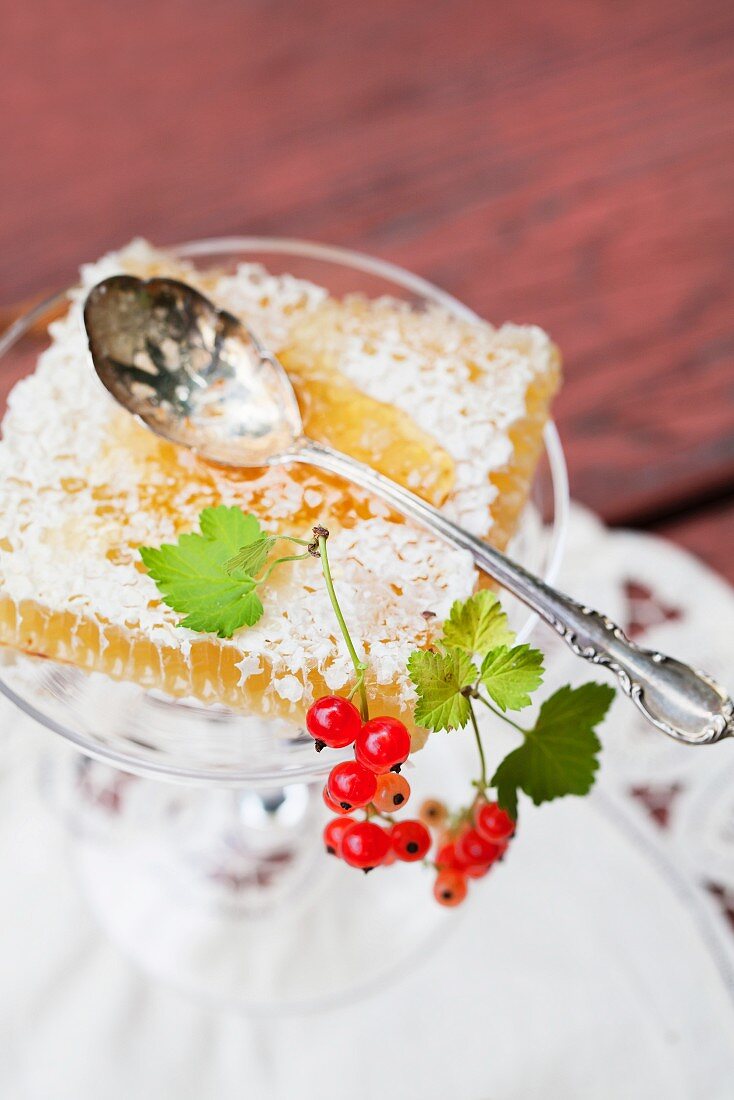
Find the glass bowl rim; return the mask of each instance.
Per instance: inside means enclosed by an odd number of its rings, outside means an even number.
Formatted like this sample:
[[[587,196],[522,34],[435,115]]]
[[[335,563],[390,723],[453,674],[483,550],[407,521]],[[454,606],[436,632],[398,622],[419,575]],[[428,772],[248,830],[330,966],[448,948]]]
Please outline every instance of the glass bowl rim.
[[[244,236],[199,239],[165,247],[160,250],[185,258],[217,254],[256,253],[289,254],[352,268],[396,284],[431,302],[442,306],[461,319],[476,323],[482,320],[473,310],[452,295],[425,279],[393,263],[350,249],[296,238]],[[0,677],[0,692],[41,725],[59,734],[88,756],[129,772],[177,781],[212,782],[227,785],[247,783],[246,776],[230,776],[208,769],[178,768],[169,764],[141,761],[133,755],[95,743],[41,711],[19,695]],[[568,474],[563,448],[554,422],[550,419],[544,427],[543,440],[551,477],[553,504],[553,521],[547,561],[541,577],[547,583],[553,583],[559,572],[566,543],[570,510]],[[0,337],[0,358],[51,308],[69,297],[72,287],[46,298],[16,319]],[[538,621],[537,613],[530,611],[517,634],[518,643],[527,641]],[[287,782],[298,778],[284,774],[281,778]]]

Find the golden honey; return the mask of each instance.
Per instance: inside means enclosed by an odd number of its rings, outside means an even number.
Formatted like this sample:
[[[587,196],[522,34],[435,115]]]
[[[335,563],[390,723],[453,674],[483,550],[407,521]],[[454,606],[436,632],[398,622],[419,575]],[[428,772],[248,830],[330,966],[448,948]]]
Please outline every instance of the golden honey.
[[[304,689],[299,700],[273,690],[273,655],[262,642],[245,676],[242,663],[252,656],[246,629],[226,643],[212,636],[152,629],[144,623],[160,615],[161,624],[176,622],[147,579],[143,604],[123,616],[104,600],[87,598],[82,580],[76,593],[71,574],[75,566],[109,578],[111,597],[118,573],[126,585],[144,584],[145,570],[138,556],[140,516],[147,530],[161,532],[156,544],[193,528],[203,508],[233,501],[257,515],[266,529],[303,536],[318,522],[337,532],[362,531],[382,522],[388,542],[382,563],[364,562],[364,587],[385,603],[384,616],[373,616],[373,633],[360,638],[367,654],[389,654],[391,646],[416,647],[429,643],[435,627],[412,609],[400,617],[412,594],[412,566],[389,577],[391,560],[401,553],[389,545],[390,533],[406,529],[403,519],[360,489],[300,464],[284,472],[227,469],[202,462],[190,453],[156,437],[129,416],[92,394],[88,402],[106,430],[93,462],[74,461],[74,431],[49,459],[43,485],[34,487],[27,479],[23,437],[10,436],[0,446],[18,449],[17,460],[5,463],[6,514],[29,513],[23,524],[0,524],[0,560],[12,561],[34,542],[50,547],[67,583],[64,601],[45,596],[14,598],[10,569],[0,580],[0,643],[181,697],[188,696],[250,712],[297,717],[311,698],[329,690],[329,663],[299,652],[291,670]],[[296,391],[307,436],[356,457],[439,507],[453,500],[459,477],[457,462],[441,432],[428,432],[405,410],[361,389],[340,367],[340,356],[364,325],[367,335],[359,347],[367,368],[381,350],[382,324],[392,321],[388,305],[372,311],[369,303],[341,305],[330,300],[324,309],[293,325],[278,353]],[[390,344],[398,384],[403,362],[419,346],[423,376],[440,388],[442,364],[462,358],[464,383],[447,375],[445,385],[455,404],[465,388],[498,385],[498,403],[511,391],[520,408],[505,432],[509,459],[486,473],[495,493],[487,515],[488,541],[503,549],[517,527],[542,446],[542,433],[560,374],[558,354],[550,343],[542,344],[543,360],[515,382],[510,372],[515,361],[522,367],[531,356],[518,347],[517,331],[504,342],[487,328],[487,336],[456,327],[444,345],[441,323],[413,321],[400,306]],[[384,712],[409,717],[409,684],[373,676],[368,684]],[[422,555],[420,533],[411,540],[417,579],[429,593],[436,551]],[[304,575],[298,590],[307,595],[322,583],[317,570]],[[42,493],[53,499],[60,519],[51,523],[40,503]],[[450,573],[435,573],[437,590],[453,592]],[[335,625],[320,626],[320,638],[338,644]],[[482,433],[482,423],[468,409],[467,431]],[[404,358],[394,343],[404,329],[408,343]],[[488,348],[483,365],[475,347],[484,340]],[[487,424],[488,439],[500,437],[500,428]],[[509,366],[487,371],[503,354]],[[282,594],[276,582],[268,598],[276,602]],[[329,324],[340,337],[328,344]],[[53,380],[37,381],[48,390]]]

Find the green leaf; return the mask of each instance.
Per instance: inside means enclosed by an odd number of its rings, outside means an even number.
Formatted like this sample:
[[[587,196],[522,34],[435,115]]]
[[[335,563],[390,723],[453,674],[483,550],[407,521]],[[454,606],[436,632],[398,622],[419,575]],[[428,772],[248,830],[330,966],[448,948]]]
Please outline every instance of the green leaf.
[[[236,551],[247,544],[265,538],[256,518],[235,507],[219,507],[205,509],[200,516],[201,533],[182,534],[176,544],[165,544],[159,548],[141,547],[140,554],[165,603],[173,609],[185,615],[181,625],[200,632],[211,632],[227,638],[244,625],[253,626],[263,613],[263,607],[251,576],[230,574],[227,570],[227,563]]]
[[[485,657],[482,663],[480,675],[481,681],[491,698],[503,712],[507,710],[519,710],[529,705],[531,701],[530,695],[542,682],[544,673],[542,652],[527,645],[511,647],[501,646],[491,650]]]
[[[248,545],[243,546],[237,554],[226,562],[226,567],[229,574],[239,570],[251,577],[256,577],[268,561],[269,556],[277,541],[277,537],[263,535]]]
[[[508,625],[507,618],[495,593],[488,590],[481,590],[464,601],[454,601],[449,618],[444,624],[443,641],[446,646],[460,648],[471,655],[484,654],[495,647],[513,644],[515,635]]]
[[[607,685],[592,682],[575,689],[567,685],[561,688],[543,704],[534,728],[526,732],[524,745],[509,754],[498,767],[491,782],[497,789],[499,802],[514,818],[517,814],[517,791],[523,790],[536,805],[569,794],[584,795],[591,789],[598,766],[597,755],[601,747],[594,730],[605,716],[614,696],[614,689]]]
[[[492,779],[492,784],[497,790],[497,801],[500,807],[506,811],[516,823],[518,816],[518,784],[513,781],[512,767],[508,765],[507,774],[500,775],[501,764]],[[509,761],[514,754],[510,753],[503,761],[503,765]]]
[[[415,719],[418,724],[434,731],[463,728],[469,720],[470,713],[469,700],[461,693],[462,689],[472,684],[476,677],[476,669],[468,654],[457,648],[451,648],[441,652],[427,651],[414,651],[408,661],[408,672],[419,696],[415,711]]]
[[[228,547],[232,556],[244,546],[253,542],[264,535],[257,517],[250,513],[244,513],[238,506],[220,506],[205,508],[200,514],[199,521],[201,532],[204,537]]]
[[[210,598],[204,603],[198,602],[193,610],[181,621],[180,625],[196,631],[217,633],[220,637],[229,638],[242,626],[253,626],[262,616],[264,609],[257,591],[253,588],[247,589],[243,586],[241,590],[229,593],[221,592],[213,603]]]

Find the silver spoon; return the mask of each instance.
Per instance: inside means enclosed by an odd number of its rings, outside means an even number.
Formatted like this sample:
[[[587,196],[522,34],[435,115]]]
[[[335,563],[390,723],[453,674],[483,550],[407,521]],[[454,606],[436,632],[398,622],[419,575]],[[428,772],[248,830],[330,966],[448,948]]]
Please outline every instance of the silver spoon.
[[[132,276],[113,276],[96,285],[87,296],[83,315],[94,367],[103,384],[122,406],[140,418],[152,431],[213,461],[235,467],[304,463],[340,476],[383,498],[396,509],[456,546],[470,551],[477,565],[534,610],[562,636],[576,655],[613,670],[622,688],[654,726],[678,740],[690,744],[709,744],[734,734],[734,705],[723,689],[707,676],[672,658],[638,647],[607,617],[568,598],[456,524],[414,494],[364,464],[304,436],[301,416],[292,386],[281,364],[237,318],[216,308],[206,297],[182,282],[158,277],[145,282]]]

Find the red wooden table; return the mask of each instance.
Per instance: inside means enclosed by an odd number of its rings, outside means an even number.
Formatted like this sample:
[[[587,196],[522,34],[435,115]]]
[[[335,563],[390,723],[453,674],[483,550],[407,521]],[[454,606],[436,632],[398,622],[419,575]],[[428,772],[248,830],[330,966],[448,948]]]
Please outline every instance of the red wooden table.
[[[204,235],[267,233],[307,237],[364,249],[417,270],[461,297],[490,320],[534,320],[551,330],[566,355],[567,383],[556,412],[568,454],[574,494],[612,522],[648,526],[676,538],[734,578],[734,306],[734,8],[729,0],[558,0],[553,4],[475,0],[170,0],[130,0],[122,5],[47,1],[5,7],[0,35],[0,303],[9,305],[71,280],[78,264],[140,233],[162,244]]]

